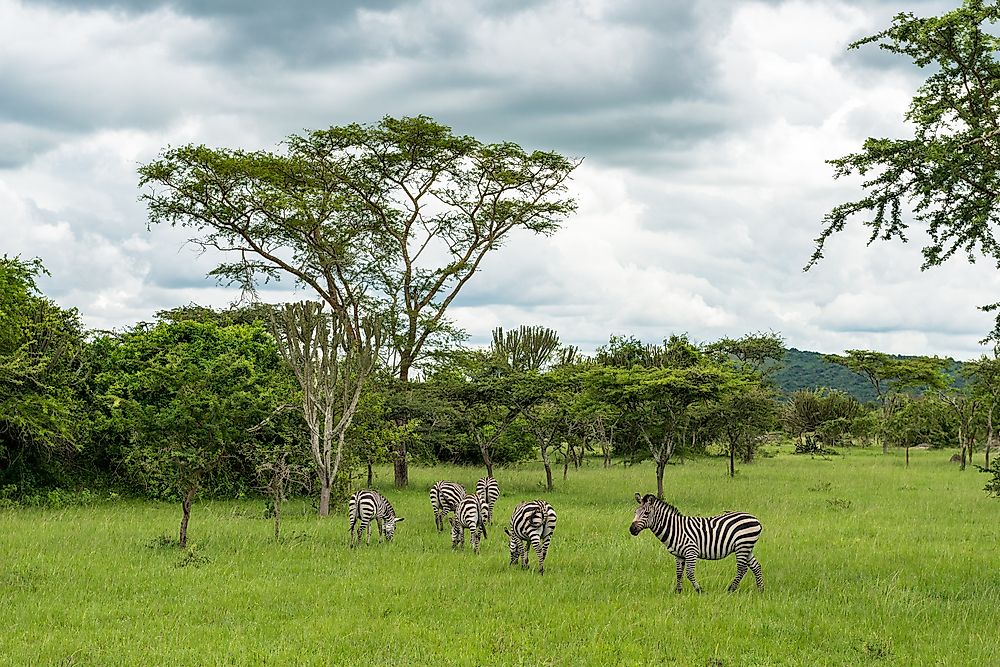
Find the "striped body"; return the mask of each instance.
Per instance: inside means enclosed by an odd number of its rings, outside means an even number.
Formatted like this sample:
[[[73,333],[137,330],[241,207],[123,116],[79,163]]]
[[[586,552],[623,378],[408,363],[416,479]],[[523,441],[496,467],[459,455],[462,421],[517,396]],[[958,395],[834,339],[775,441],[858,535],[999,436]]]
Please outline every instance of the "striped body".
[[[544,574],[544,563],[557,519],[554,509],[544,500],[521,502],[513,511],[510,527],[504,530],[509,538],[510,560],[511,565],[521,562],[522,568],[528,568],[528,544],[534,548],[539,562],[539,573]]]
[[[486,519],[491,525],[495,504],[500,495],[500,488],[498,483],[495,478],[488,476],[479,479],[476,485],[476,493],[483,502],[486,513]]]
[[[475,553],[479,553],[480,536],[486,539],[485,518],[485,510],[482,500],[476,495],[466,495],[458,504],[455,511],[455,516],[451,518],[452,530],[452,548],[464,547],[465,537],[465,531],[469,529],[472,545]]]
[[[753,555],[752,551],[762,531],[760,522],[752,515],[741,512],[730,512],[710,517],[688,517],[683,515],[674,507],[650,494],[642,497],[637,493],[635,497],[639,506],[630,528],[632,535],[638,535],[644,528],[649,528],[676,558],[676,591],[681,592],[684,571],[696,591],[702,592],[695,578],[695,565],[697,559],[719,560],[735,553],[737,564],[737,573],[729,588],[730,593],[735,591],[748,568],[753,572],[759,590],[763,590],[764,586],[760,564]]]
[[[396,524],[403,521],[404,517],[396,517],[393,507],[386,498],[376,491],[370,490],[360,490],[351,496],[348,503],[350,527],[350,547],[355,547],[355,527],[357,527],[357,545],[361,542],[362,535],[367,530],[367,544],[370,544],[371,532],[371,523],[373,519],[377,522],[379,534],[385,536],[386,541],[392,541]]]
[[[430,501],[435,517],[435,523],[439,532],[444,530],[444,519],[447,514],[454,512],[459,502],[466,497],[466,491],[463,485],[443,480],[435,483],[430,490]]]

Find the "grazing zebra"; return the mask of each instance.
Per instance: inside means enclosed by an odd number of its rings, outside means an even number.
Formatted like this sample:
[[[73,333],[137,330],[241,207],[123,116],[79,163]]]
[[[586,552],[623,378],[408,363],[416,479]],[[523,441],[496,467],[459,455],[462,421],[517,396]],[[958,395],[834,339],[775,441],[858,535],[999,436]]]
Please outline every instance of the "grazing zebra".
[[[404,517],[397,517],[392,506],[386,498],[376,491],[370,490],[359,490],[350,497],[348,505],[350,524],[351,547],[355,547],[355,527],[357,523],[357,544],[360,544],[362,535],[367,529],[367,544],[370,544],[371,532],[371,519],[376,519],[380,536],[384,534],[387,541],[392,540],[397,523],[404,521]]]
[[[635,498],[639,506],[629,530],[632,535],[638,535],[644,528],[649,528],[676,558],[676,591],[681,593],[684,571],[696,591],[700,593],[701,589],[695,578],[695,567],[697,558],[716,560],[735,554],[737,559],[737,570],[735,578],[728,588],[729,592],[735,592],[748,567],[753,573],[759,590],[764,591],[764,584],[760,565],[752,553],[762,529],[759,520],[750,514],[739,512],[730,512],[710,517],[688,517],[681,514],[678,509],[650,494],[642,496],[636,492]]]
[[[492,525],[492,517],[495,504],[500,494],[500,488],[496,479],[491,476],[487,476],[478,480],[476,486],[476,493],[483,501],[486,514],[486,521]]]
[[[539,574],[544,574],[544,563],[551,538],[556,526],[557,516],[553,508],[544,500],[521,502],[513,511],[510,528],[505,528],[505,533],[509,536],[510,564],[513,565],[523,558],[522,568],[528,568],[528,544],[530,543],[537,555],[539,566]]]
[[[461,545],[464,549],[465,533],[466,528],[470,531],[470,537],[475,553],[479,553],[480,534],[483,538],[487,537],[485,525],[485,511],[482,500],[476,495],[466,495],[458,504],[455,510],[455,516],[451,518],[452,530],[452,544],[453,550]]]
[[[449,512],[454,512],[459,502],[466,497],[466,491],[464,485],[442,480],[435,483],[430,490],[430,500],[435,516],[436,527],[439,532],[444,531],[444,518]]]

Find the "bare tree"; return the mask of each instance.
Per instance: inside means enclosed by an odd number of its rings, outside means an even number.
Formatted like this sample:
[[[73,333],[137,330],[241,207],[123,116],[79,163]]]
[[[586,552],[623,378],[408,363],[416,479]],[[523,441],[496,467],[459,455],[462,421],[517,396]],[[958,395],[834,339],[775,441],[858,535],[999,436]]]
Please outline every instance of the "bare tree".
[[[383,343],[381,327],[371,318],[365,318],[361,323],[358,340],[349,335],[339,316],[323,312],[323,303],[304,301],[283,306],[272,322],[272,329],[282,356],[292,369],[302,390],[304,416],[310,435],[310,448],[321,486],[319,512],[322,517],[329,514],[331,488],[342,461],[346,434],[356,411],[365,381],[373,370]]]

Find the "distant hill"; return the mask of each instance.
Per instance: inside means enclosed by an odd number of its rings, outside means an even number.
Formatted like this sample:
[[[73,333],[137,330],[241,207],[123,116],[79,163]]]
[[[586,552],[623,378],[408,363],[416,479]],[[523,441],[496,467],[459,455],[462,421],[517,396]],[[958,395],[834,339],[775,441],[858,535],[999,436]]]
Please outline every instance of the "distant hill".
[[[800,350],[791,347],[787,351],[780,368],[772,376],[777,386],[786,394],[803,389],[810,390],[822,387],[843,391],[863,402],[875,401],[877,397],[874,391],[865,379],[841,366],[824,361],[822,353]],[[962,364],[954,362],[949,372],[955,375]]]

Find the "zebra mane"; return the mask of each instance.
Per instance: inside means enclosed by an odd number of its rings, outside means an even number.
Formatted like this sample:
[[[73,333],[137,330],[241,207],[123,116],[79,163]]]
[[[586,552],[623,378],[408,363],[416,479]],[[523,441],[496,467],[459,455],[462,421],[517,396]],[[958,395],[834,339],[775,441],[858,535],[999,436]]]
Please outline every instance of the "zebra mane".
[[[646,494],[643,498],[643,503],[648,503],[665,508],[668,513],[675,514],[681,516],[683,516],[679,509],[667,502],[658,498],[652,494]]]

